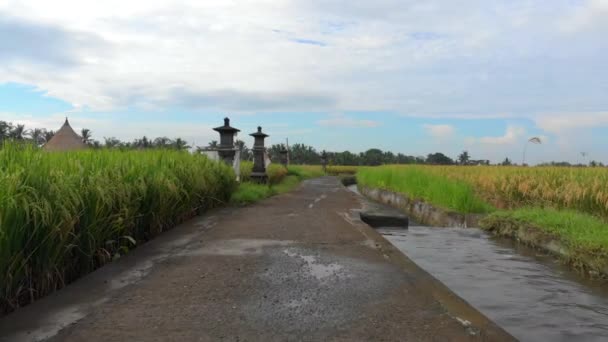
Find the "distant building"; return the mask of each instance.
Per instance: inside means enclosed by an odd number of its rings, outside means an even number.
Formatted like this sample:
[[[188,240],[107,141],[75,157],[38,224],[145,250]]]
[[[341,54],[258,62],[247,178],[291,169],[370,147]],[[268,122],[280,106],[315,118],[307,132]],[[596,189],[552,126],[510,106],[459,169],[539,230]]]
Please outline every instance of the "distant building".
[[[57,131],[51,140],[46,143],[43,147],[44,150],[51,151],[67,151],[87,149],[88,147],[83,141],[82,137],[79,136],[72,128],[69,123],[67,117],[65,122],[61,128]]]

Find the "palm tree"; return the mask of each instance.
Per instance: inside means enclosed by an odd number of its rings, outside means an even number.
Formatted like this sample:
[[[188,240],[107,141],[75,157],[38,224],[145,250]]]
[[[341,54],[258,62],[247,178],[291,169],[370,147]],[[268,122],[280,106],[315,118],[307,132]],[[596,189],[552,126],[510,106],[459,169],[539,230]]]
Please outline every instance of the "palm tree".
[[[166,137],[159,137],[155,139],[154,140],[154,145],[157,147],[165,148],[168,147],[173,144],[172,140]]]
[[[10,131],[9,136],[14,139],[17,140],[24,140],[25,136],[25,126],[20,124],[19,124],[15,126],[14,126],[12,130]]]
[[[45,142],[49,142],[54,136],[56,131],[50,130],[43,132]]]
[[[104,142],[105,147],[110,148],[120,147],[122,144],[122,142],[118,139],[114,137],[104,137],[105,143]]]
[[[245,142],[241,140],[236,140],[235,143],[236,148],[239,150],[240,154],[240,159],[243,160],[250,160],[251,151],[250,150],[247,146]]]
[[[178,150],[180,150],[189,149],[190,147],[186,141],[178,137],[173,143],[174,148]]]
[[[30,130],[26,133],[28,134],[35,145],[38,146],[42,145],[44,143],[45,139],[44,134],[45,136],[45,130],[43,129],[35,128]]]
[[[145,149],[153,147],[152,145],[152,141],[151,141],[145,136],[144,136],[140,139],[136,139],[133,144],[134,147],[142,149]]]
[[[91,130],[86,128],[84,128],[81,130],[81,134],[82,140],[83,142],[88,145],[91,142],[92,134]]]
[[[0,142],[9,137],[12,130],[12,124],[8,122],[2,121],[0,121]]]
[[[469,157],[468,151],[464,150],[458,157],[459,161],[461,165],[467,165],[470,159],[470,155]]]

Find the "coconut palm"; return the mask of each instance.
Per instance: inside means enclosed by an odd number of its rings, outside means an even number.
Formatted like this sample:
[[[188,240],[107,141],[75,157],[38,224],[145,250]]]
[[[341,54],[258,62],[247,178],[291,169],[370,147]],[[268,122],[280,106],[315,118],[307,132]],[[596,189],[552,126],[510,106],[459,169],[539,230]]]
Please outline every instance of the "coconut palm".
[[[462,165],[466,165],[469,163],[470,157],[468,151],[465,150],[458,156],[459,162]]]
[[[137,148],[142,149],[152,148],[153,147],[152,143],[153,144],[151,140],[150,140],[145,136],[144,136],[140,139],[135,139],[135,141],[133,143],[133,147]]]
[[[38,146],[42,145],[45,141],[45,131],[44,129],[34,128],[35,129],[28,130],[27,133],[35,145]]]
[[[81,130],[81,134],[82,140],[85,144],[89,144],[91,141],[92,136],[92,132],[90,129],[84,128]]]
[[[50,130],[43,132],[45,142],[49,142],[54,136],[56,131]]]
[[[8,122],[2,121],[0,121],[0,142],[5,139],[9,138],[11,130],[12,130],[12,124]]]
[[[189,149],[190,147],[186,141],[180,138],[178,138],[173,141],[173,147],[178,150],[180,150]]]
[[[173,141],[167,137],[159,137],[155,139],[154,138],[154,143],[155,147],[159,147],[164,148],[170,147],[173,143]]]
[[[104,143],[105,147],[109,148],[113,148],[120,147],[122,144],[122,142],[118,139],[114,137],[104,137],[105,142]]]
[[[26,134],[25,126],[21,124],[17,124],[19,125],[14,126],[8,135],[12,138],[16,140],[24,140],[25,138],[25,132]]]

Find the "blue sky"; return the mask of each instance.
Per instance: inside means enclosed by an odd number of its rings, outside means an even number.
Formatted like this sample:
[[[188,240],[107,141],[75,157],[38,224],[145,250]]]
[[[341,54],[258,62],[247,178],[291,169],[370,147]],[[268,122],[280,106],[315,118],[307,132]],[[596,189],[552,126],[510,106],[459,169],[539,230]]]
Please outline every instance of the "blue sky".
[[[224,116],[231,116],[234,125],[247,133],[262,125],[275,143],[289,138],[291,143],[304,142],[320,149],[361,151],[374,147],[415,155],[441,151],[453,157],[465,149],[475,158],[500,161],[507,157],[520,162],[526,140],[534,135],[542,138],[544,144],[530,148],[528,161],[580,160],[583,151],[593,160],[608,161],[608,0],[557,0],[553,1],[527,0],[412,1],[402,0],[352,1],[338,0],[315,1],[130,1],[6,0],[0,3],[0,119],[26,124],[30,127],[58,128],[66,115],[76,128],[88,127],[97,139],[113,136],[124,139],[146,136],[182,137],[200,146],[217,137],[211,128],[220,125]]]

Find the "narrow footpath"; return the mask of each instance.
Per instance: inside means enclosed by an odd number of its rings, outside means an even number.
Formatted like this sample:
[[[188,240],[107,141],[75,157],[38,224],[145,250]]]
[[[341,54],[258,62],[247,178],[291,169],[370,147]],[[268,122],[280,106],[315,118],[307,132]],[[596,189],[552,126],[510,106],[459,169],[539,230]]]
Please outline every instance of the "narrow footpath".
[[[0,319],[0,341],[302,341],[510,341],[514,339],[416,265],[371,228],[359,220],[358,211],[363,205],[360,198],[343,187],[337,178],[327,177],[304,182],[298,190],[269,199],[245,208],[227,208],[208,213],[176,228],[56,293],[16,312]]]

